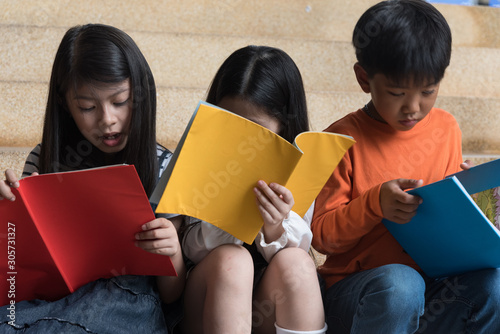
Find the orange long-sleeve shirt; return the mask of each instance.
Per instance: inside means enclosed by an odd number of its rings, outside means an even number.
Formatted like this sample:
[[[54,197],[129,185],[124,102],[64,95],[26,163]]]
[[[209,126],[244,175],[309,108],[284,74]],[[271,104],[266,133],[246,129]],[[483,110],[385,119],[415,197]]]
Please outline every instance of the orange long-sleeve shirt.
[[[433,108],[425,118],[409,131],[397,131],[386,124],[373,120],[360,109],[333,123],[325,131],[350,135],[356,140],[356,144],[347,152],[316,199],[314,215],[311,227],[313,232],[313,247],[320,252],[327,255],[326,262],[318,269],[328,287],[350,274],[392,263],[401,263],[419,269],[415,263],[388,231],[381,221],[383,217],[380,202],[380,190],[382,183],[398,178],[423,179],[425,184],[432,183],[460,170],[462,160],[461,143],[461,133],[458,124],[452,115],[441,109]]]

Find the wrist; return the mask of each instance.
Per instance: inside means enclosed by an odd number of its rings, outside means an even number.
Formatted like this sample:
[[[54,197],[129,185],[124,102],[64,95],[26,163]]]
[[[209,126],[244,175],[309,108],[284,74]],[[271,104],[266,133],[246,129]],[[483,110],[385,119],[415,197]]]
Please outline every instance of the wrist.
[[[280,237],[285,231],[282,222],[278,224],[264,224],[262,231],[264,236],[264,240],[266,243],[270,243],[280,238]]]

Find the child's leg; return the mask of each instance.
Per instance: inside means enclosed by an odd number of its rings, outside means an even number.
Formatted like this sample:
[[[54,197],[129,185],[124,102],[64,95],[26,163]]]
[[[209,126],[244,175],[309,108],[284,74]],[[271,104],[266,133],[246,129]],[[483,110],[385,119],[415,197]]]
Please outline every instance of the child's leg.
[[[325,296],[325,308],[329,332],[336,333],[414,333],[418,328],[418,318],[423,314],[425,299],[425,282],[421,275],[410,267],[398,264],[392,264],[356,273],[336,283],[327,290]]]
[[[275,322],[280,328],[302,331],[309,331],[322,329],[325,325],[323,304],[318,279],[314,262],[307,252],[299,248],[286,248],[277,253],[270,262],[261,281],[255,291],[253,306],[253,327],[256,333],[276,333]]]
[[[421,318],[418,333],[500,333],[500,322],[497,315],[500,305],[500,269],[487,269],[473,272],[427,283],[425,314]]]
[[[208,333],[221,334],[250,333],[251,327],[251,307],[253,280],[253,262],[248,250],[238,245],[229,244],[220,246],[209,253],[189,274],[186,284],[184,302],[184,318],[181,324],[182,330],[186,333]]]

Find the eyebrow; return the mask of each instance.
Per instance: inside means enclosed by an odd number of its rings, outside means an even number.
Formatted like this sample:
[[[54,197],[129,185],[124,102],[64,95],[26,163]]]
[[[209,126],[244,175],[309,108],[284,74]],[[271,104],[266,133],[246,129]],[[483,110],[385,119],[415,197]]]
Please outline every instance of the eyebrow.
[[[388,83],[387,84],[387,88],[393,88],[406,89],[410,88],[406,85],[407,84],[403,85],[392,82]],[[435,83],[431,83],[419,88],[429,88],[438,84],[436,81]]]
[[[94,100],[94,98],[89,96],[79,95],[75,95],[73,99],[76,100],[81,100],[79,99],[86,100]],[[115,93],[114,93],[109,96],[111,98],[116,96],[122,93],[131,90],[128,88],[125,88],[117,90]]]

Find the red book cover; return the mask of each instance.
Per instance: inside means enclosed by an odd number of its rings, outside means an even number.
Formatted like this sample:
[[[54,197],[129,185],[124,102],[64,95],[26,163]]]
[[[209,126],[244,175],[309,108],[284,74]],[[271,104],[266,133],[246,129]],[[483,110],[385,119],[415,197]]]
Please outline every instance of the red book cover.
[[[14,301],[37,299],[56,300],[72,292],[89,282],[102,278],[108,278],[120,275],[150,275],[167,276],[177,275],[169,257],[150,253],[135,246],[135,234],[141,231],[141,226],[155,217],[134,166],[124,165],[70,172],[39,175],[20,179],[20,187],[14,190],[17,201],[11,202],[6,200],[0,201],[0,217],[2,229],[0,235],[2,288],[0,304],[5,305]]]

